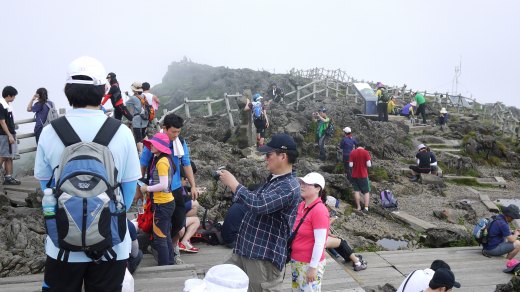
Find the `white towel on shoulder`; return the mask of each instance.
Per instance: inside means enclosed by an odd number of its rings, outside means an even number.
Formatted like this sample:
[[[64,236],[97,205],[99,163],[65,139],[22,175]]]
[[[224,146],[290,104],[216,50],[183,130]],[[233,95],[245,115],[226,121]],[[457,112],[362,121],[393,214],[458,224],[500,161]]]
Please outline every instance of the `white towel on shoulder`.
[[[4,98],[0,98],[0,104],[5,108],[3,109],[7,109],[8,112],[12,112],[12,108],[10,106],[6,101]]]
[[[182,144],[179,138],[177,138],[172,142],[173,146],[173,152],[174,156],[180,157],[184,156],[184,149]]]

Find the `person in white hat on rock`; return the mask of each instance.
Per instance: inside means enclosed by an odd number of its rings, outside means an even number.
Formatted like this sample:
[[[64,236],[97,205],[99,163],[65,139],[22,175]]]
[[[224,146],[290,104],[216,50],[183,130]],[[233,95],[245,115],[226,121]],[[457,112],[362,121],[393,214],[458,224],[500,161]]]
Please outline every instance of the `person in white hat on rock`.
[[[294,225],[292,229],[293,235],[291,258],[290,262],[292,278],[292,288],[301,291],[321,291],[321,285],[326,263],[324,249],[326,244],[328,231],[330,226],[329,212],[325,204],[327,197],[325,191],[325,179],[320,173],[312,172],[304,176],[299,178],[301,193],[303,200],[298,206],[296,218]]]
[[[441,108],[440,113],[438,119],[438,124],[440,125],[440,129],[443,131],[444,130],[443,126],[447,123],[448,117],[448,113],[445,107]]]
[[[341,141],[338,148],[342,150],[342,157],[344,165],[344,171],[346,175],[348,180],[351,181],[352,176],[351,175],[351,169],[349,165],[350,154],[354,148],[355,149],[358,145],[358,144],[357,140],[352,136],[352,131],[350,127],[345,127],[343,130],[344,136]]]
[[[427,149],[427,145],[421,144],[417,146],[418,152],[416,155],[417,163],[416,165],[410,165],[409,167],[412,171],[412,175],[411,181],[418,181],[421,177],[421,173],[430,173],[431,169],[432,157],[430,153]]]

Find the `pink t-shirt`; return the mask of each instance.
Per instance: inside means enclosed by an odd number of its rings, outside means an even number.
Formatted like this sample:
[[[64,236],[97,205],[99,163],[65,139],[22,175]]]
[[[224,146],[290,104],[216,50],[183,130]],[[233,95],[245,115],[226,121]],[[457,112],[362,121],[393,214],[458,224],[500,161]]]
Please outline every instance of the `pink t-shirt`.
[[[300,227],[292,244],[292,249],[291,258],[297,261],[309,263],[311,261],[312,253],[315,241],[314,238],[314,229],[324,229],[328,230],[330,225],[329,217],[329,213],[325,205],[322,203],[321,198],[318,198],[306,208],[305,206],[305,201],[301,202],[298,207],[296,219],[292,230],[295,230],[301,219],[310,207],[316,204],[319,204],[313,208],[306,217],[303,223]],[[325,257],[324,250],[319,261],[322,261]]]

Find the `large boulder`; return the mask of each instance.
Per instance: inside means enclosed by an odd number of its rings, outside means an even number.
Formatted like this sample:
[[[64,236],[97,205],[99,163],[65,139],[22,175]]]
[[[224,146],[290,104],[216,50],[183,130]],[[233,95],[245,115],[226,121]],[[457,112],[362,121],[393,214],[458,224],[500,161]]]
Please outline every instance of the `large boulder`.
[[[424,240],[423,244],[428,247],[438,248],[439,247],[462,246],[467,246],[472,244],[472,237],[463,226],[455,226],[453,227],[447,227],[431,228],[426,231],[426,236]]]

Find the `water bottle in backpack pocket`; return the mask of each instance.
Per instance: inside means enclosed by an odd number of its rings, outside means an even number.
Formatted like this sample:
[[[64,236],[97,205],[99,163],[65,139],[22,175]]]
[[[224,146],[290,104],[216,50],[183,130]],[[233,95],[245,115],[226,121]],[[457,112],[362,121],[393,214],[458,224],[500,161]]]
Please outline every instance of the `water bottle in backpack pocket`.
[[[389,208],[398,208],[398,203],[393,194],[390,190],[385,190],[381,192],[381,203],[382,207],[386,209]]]
[[[489,228],[491,225],[491,223],[495,221],[496,217],[494,216],[490,218],[480,218],[475,225],[473,229],[472,234],[473,238],[480,244],[487,244],[488,240],[488,232]]]

